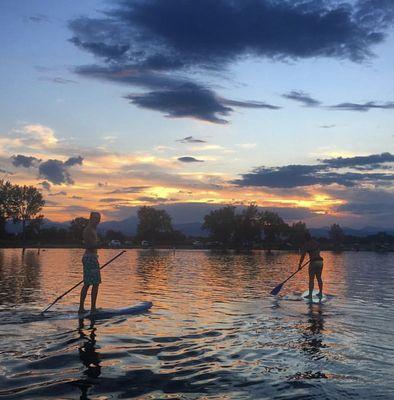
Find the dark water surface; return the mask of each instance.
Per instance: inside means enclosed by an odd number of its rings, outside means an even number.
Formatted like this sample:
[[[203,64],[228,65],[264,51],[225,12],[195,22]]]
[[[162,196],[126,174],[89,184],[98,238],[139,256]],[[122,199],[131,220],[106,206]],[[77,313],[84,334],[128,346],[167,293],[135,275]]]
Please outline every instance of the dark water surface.
[[[27,250],[23,258],[19,249],[7,249],[0,252],[0,398],[15,399],[289,399],[394,399],[394,321],[394,255],[362,252],[325,253],[324,278],[329,301],[320,305],[309,305],[298,296],[307,287],[305,270],[286,285],[277,299],[269,295],[269,291],[295,268],[298,258],[296,253],[279,252],[269,255],[259,251],[246,255],[212,253],[203,251],[170,251],[130,250],[102,272],[103,282],[99,296],[99,307],[121,307],[149,299],[154,305],[150,312],[139,315],[82,323],[70,316],[71,310],[76,310],[80,291],[72,292],[57,304],[47,318],[39,317],[39,311],[81,278],[81,249],[50,249],[37,256],[36,251]],[[115,255],[117,250],[102,250],[99,257],[102,263]]]

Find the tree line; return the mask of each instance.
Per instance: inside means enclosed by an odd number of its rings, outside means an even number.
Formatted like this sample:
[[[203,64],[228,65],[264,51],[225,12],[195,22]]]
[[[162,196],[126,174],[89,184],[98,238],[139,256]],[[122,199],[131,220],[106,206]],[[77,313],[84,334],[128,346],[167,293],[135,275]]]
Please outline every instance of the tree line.
[[[119,231],[109,230],[100,237],[103,244],[115,240],[123,244],[140,244],[143,240],[148,246],[193,244],[197,240],[211,247],[247,249],[258,247],[269,249],[283,248],[297,249],[302,246],[305,234],[309,230],[303,221],[294,222],[289,226],[277,213],[259,208],[255,203],[240,209],[234,206],[225,206],[212,211],[205,216],[201,228],[207,233],[207,237],[193,238],[188,238],[181,232],[173,228],[171,216],[164,210],[160,210],[150,206],[142,206],[137,210],[138,222],[136,235],[130,237]],[[31,186],[13,184],[9,181],[0,180],[0,239],[16,240],[23,244],[27,241],[45,244],[65,244],[78,246],[82,244],[82,232],[88,222],[88,218],[80,217],[74,218],[67,227],[44,227],[44,217],[41,212],[45,204],[42,193],[36,188]],[[362,238],[345,235],[341,227],[337,224],[333,224],[329,231],[329,237],[319,239],[325,248],[340,249],[344,246],[350,246],[357,244],[364,247],[370,243],[375,243],[379,247],[382,243],[390,246],[394,245],[394,237],[383,233]],[[8,220],[21,224],[22,232],[15,236],[7,235],[5,227]]]

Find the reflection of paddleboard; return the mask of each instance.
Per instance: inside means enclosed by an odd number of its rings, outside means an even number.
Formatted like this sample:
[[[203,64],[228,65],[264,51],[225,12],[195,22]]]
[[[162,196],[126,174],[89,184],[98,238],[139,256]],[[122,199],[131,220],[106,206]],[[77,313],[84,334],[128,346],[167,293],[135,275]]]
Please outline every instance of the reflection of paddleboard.
[[[77,314],[77,317],[81,319],[85,318],[102,319],[110,318],[116,316],[124,316],[136,314],[144,312],[148,310],[153,306],[152,302],[144,301],[133,306],[115,309],[98,309],[93,315],[88,311],[82,314]]]
[[[321,300],[318,296],[319,291],[317,290],[313,290],[312,297],[311,299],[306,297],[309,293],[309,290],[303,292],[301,296],[304,301],[311,303],[325,303],[323,302],[327,301],[327,296],[323,294]]]

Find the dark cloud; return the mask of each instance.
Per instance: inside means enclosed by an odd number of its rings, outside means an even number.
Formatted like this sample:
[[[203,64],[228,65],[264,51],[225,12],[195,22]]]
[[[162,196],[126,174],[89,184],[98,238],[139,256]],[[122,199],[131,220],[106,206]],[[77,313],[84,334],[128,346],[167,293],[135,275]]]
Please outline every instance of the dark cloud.
[[[79,18],[72,21],[70,27],[74,35],[71,41],[79,47],[101,58],[119,61],[130,59],[137,65],[153,68],[172,70],[187,66],[195,66],[216,68],[245,56],[276,58],[299,58],[318,57],[347,58],[355,61],[359,61],[371,56],[371,47],[383,41],[388,27],[393,21],[393,6],[391,1],[376,0],[349,2],[287,0],[198,0],[162,0],[139,1],[117,1],[112,9],[107,11],[102,18]]]
[[[39,79],[43,81],[48,81],[53,83],[62,84],[76,84],[77,82],[73,80],[67,79],[60,77],[40,77]]]
[[[201,139],[194,138],[193,136],[188,136],[182,139],[176,140],[177,142],[186,143],[206,143],[206,141]]]
[[[179,156],[178,161],[185,163],[190,163],[201,162],[205,162],[202,160],[200,160],[193,157],[187,156],[182,156],[184,157],[180,157]]]
[[[50,191],[51,187],[51,184],[48,182],[46,181],[44,181],[38,184],[41,185],[43,188],[44,189],[48,191]]]
[[[318,127],[325,129],[330,129],[336,126],[332,124],[330,125],[321,125]]]
[[[248,108],[263,109],[277,110],[281,108],[280,106],[272,105],[264,102],[252,101],[240,101],[225,99],[221,99],[222,104],[238,107],[244,108]]]
[[[394,156],[388,152],[384,153],[365,156],[359,156],[343,158],[343,157],[319,160],[323,163],[333,168],[354,167],[358,167],[360,166],[374,168],[379,168],[381,164],[388,163],[394,163]]]
[[[81,165],[83,158],[79,156],[77,157],[71,157],[64,162],[56,159],[51,159],[41,163],[39,166],[39,176],[43,178],[56,185],[65,184],[73,184],[74,182],[71,177],[70,173],[68,172],[68,168],[77,165]]]
[[[74,195],[70,197],[73,199],[80,200],[84,199],[82,198],[84,197]]]
[[[278,60],[324,57],[362,61],[372,56],[372,48],[384,40],[389,27],[393,23],[394,9],[393,3],[387,0],[363,0],[343,2],[336,2],[325,0],[215,0],[170,0],[166,1],[156,0],[143,1],[132,0],[128,1],[114,1],[112,7],[103,12],[101,18],[80,17],[70,22],[69,26],[73,34],[71,42],[82,50],[92,53],[103,64],[78,67],[76,71],[79,75],[108,80],[145,89],[146,93],[131,93],[125,97],[137,106],[159,111],[172,118],[193,118],[214,123],[227,123],[226,117],[233,113],[233,107],[254,108],[276,110],[278,106],[258,101],[243,101],[222,98],[206,85],[195,82],[181,74],[200,72],[221,71],[231,64],[247,57],[266,58]],[[393,102],[381,103],[369,102],[364,104],[343,103],[328,107],[334,109],[365,111],[374,108],[394,109]],[[283,96],[309,106],[317,106],[321,103],[302,91],[293,91]]]
[[[280,107],[261,102],[247,102],[231,100],[218,97],[214,91],[196,83],[188,82],[176,88],[156,91],[140,94],[130,94],[124,97],[137,106],[163,112],[169,117],[176,118],[182,118],[187,117],[214,123],[224,124],[229,121],[221,117],[227,116],[234,110],[229,106],[248,108],[255,108],[276,110]]]
[[[36,14],[26,17],[27,20],[33,22],[39,23],[46,22],[50,22],[50,21],[49,17],[43,14]]]
[[[12,161],[12,164],[16,167],[21,167],[28,168],[36,166],[40,161],[38,158],[30,156],[26,156],[19,154],[11,157]]]
[[[366,112],[372,109],[394,109],[394,102],[376,103],[378,102],[372,101],[368,101],[370,102],[362,103],[356,103],[346,102],[335,105],[329,106],[330,109],[335,110],[351,111]]]
[[[161,202],[172,201],[176,199],[170,199],[159,197],[141,196],[136,199],[137,200],[142,202],[155,203]]]
[[[283,94],[282,97],[302,103],[305,106],[310,107],[314,107],[318,106],[322,103],[321,102],[313,98],[308,94],[302,91],[297,91],[293,90],[293,91]]]
[[[83,157],[79,156],[77,157],[71,157],[67,160],[64,163],[65,166],[70,167],[76,165],[82,165],[83,161]]]
[[[132,187],[127,187],[114,190],[115,191],[108,192],[108,194],[112,194],[129,193],[138,193],[144,190],[149,188],[149,186],[130,186]]]
[[[119,198],[104,198],[100,199],[100,202],[109,203],[128,202],[127,201],[127,199]]]
[[[48,194],[48,196],[66,196],[67,194],[67,192],[63,191],[58,191],[60,192],[52,193]]]
[[[393,156],[389,153],[383,153],[379,155],[361,156],[346,158],[338,158],[321,160],[321,164],[309,165],[290,165],[278,167],[259,167],[248,173],[242,174],[242,178],[231,182],[241,186],[260,186],[274,188],[291,188],[318,185],[328,185],[335,184],[347,187],[354,187],[365,183],[377,185],[384,185],[391,184],[394,179],[394,175],[389,170],[387,173],[377,172],[362,173],[358,172],[338,172],[334,169],[350,168],[357,169],[361,167],[368,170],[381,169],[381,164],[386,163],[393,162]]]

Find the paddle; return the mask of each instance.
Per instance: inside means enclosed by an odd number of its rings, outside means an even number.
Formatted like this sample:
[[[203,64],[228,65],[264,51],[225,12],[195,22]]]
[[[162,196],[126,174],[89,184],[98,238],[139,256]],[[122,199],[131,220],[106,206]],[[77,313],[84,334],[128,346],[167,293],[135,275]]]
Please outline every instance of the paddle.
[[[55,300],[45,309],[41,312],[41,314],[45,313],[47,311],[58,301],[63,297],[84,282],[82,280],[64,293]],[[101,265],[100,270],[107,266],[108,265],[121,255],[127,251],[124,250],[118,254],[107,262],[102,266]]]
[[[310,260],[305,263],[298,269],[292,274],[284,281],[275,287],[270,293],[272,295],[277,295],[280,291],[285,283],[289,280],[303,268],[308,264],[310,263]]]

